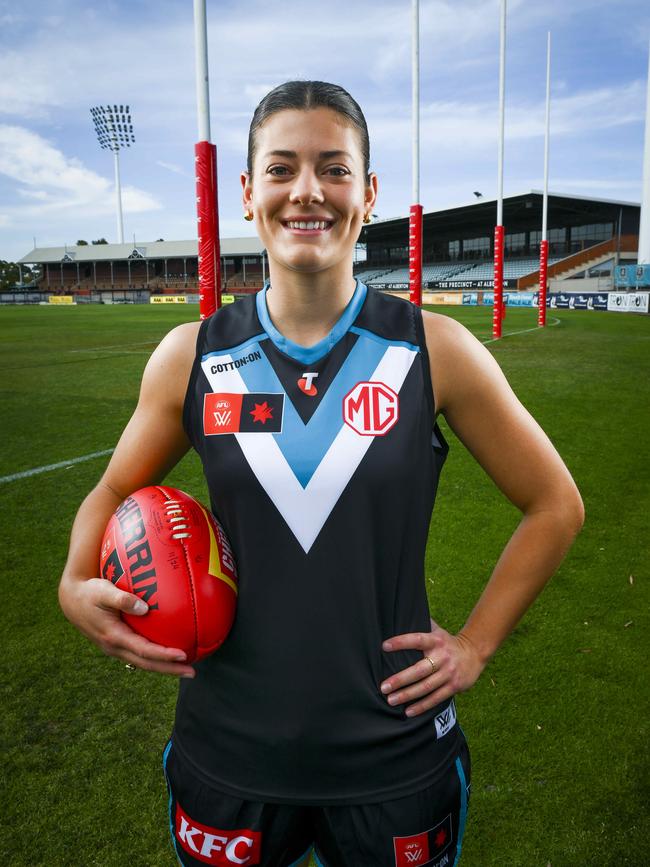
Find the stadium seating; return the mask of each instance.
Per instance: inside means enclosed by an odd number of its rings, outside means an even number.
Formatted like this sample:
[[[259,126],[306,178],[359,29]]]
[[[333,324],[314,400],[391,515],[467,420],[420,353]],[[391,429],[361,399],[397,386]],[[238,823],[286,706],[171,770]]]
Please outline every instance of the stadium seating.
[[[492,260],[478,263],[469,261],[461,262],[424,263],[422,274],[423,283],[445,281],[453,281],[460,282],[464,280],[472,281],[489,280],[493,279],[494,267]],[[356,276],[368,285],[378,285],[394,283],[409,283],[409,270],[407,266],[391,269],[358,271]],[[515,279],[539,270],[539,258],[505,260],[504,265],[504,279]],[[555,258],[549,258],[549,266],[559,260]]]

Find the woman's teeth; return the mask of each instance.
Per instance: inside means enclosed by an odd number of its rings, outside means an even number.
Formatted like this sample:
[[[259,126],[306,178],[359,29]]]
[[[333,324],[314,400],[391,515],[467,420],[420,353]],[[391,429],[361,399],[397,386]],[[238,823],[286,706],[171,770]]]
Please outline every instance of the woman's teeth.
[[[332,224],[326,221],[322,221],[316,222],[312,221],[308,222],[299,222],[291,221],[286,224],[289,228],[294,229],[311,230],[315,229],[324,230],[328,228]]]

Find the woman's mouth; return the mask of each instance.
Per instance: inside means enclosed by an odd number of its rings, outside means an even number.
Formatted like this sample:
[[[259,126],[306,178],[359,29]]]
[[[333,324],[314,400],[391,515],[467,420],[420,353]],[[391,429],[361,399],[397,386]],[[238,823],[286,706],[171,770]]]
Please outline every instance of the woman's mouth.
[[[293,234],[302,235],[318,235],[323,234],[330,230],[333,225],[333,221],[324,221],[283,221],[282,224],[285,229]]]

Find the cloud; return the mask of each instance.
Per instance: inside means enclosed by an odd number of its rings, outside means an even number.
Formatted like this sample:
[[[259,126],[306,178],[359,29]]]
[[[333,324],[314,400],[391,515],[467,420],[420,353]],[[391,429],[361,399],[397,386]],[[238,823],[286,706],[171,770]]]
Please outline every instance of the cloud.
[[[21,126],[9,125],[0,125],[0,173],[23,185],[17,189],[19,197],[38,201],[37,205],[17,206],[13,210],[23,215],[42,215],[48,211],[63,211],[83,208],[84,217],[109,211],[114,208],[114,187],[108,180],[89,169],[77,157],[68,157],[43,137]],[[157,210],[162,206],[156,198],[144,191],[127,185],[123,190],[123,210],[129,212]]]
[[[645,85],[639,80],[618,86],[603,87],[554,98],[551,107],[551,140],[557,142],[558,137],[575,136],[597,131],[601,140],[605,131],[643,120],[643,100]],[[440,101],[424,102],[421,109],[421,144],[424,155],[428,152],[436,155],[472,151],[485,151],[485,147],[496,146],[498,131],[498,104],[496,100],[483,102]],[[536,101],[526,101],[520,98],[506,100],[505,133],[506,144],[544,137],[545,115],[544,97]],[[404,150],[411,137],[411,116],[402,104],[384,105],[380,112],[368,118],[371,141],[381,141],[383,150]]]

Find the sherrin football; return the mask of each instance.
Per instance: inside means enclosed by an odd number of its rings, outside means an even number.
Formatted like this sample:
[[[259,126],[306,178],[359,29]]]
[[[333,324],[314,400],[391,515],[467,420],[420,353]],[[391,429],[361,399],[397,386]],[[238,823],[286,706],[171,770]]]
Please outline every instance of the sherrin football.
[[[238,588],[236,564],[227,536],[218,520],[194,498],[175,488],[163,486],[148,486],[133,493],[122,502],[108,523],[102,542],[100,561],[100,575],[121,589],[137,595],[147,603],[150,610],[143,616],[122,614],[123,618],[133,630],[155,643],[184,650],[189,663],[197,661],[216,651],[227,636],[234,620]]]

